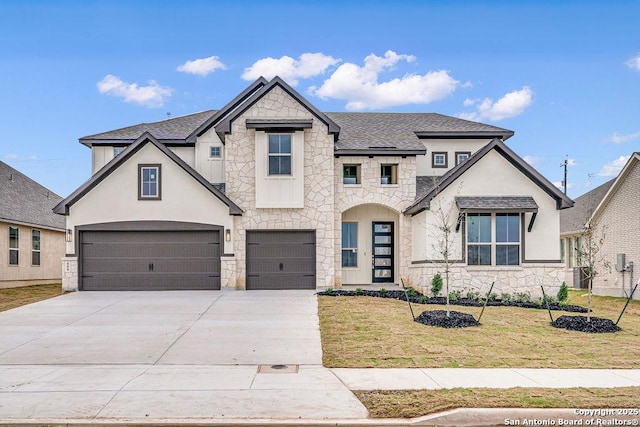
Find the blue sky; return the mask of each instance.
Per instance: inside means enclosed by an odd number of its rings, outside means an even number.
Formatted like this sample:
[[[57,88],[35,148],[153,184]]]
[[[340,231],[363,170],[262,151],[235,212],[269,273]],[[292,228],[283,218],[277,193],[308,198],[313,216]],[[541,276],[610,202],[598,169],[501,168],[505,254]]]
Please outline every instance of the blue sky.
[[[613,177],[633,151],[640,151],[640,2],[636,1],[329,1],[91,1],[56,1],[0,0],[0,159],[65,197],[91,176],[90,150],[77,142],[80,137],[143,122],[150,122],[220,107],[246,87],[257,75],[277,72],[322,111],[387,111],[434,112],[476,120],[516,131],[507,144],[553,182],[562,181],[561,163],[569,156],[569,195],[575,197]]]

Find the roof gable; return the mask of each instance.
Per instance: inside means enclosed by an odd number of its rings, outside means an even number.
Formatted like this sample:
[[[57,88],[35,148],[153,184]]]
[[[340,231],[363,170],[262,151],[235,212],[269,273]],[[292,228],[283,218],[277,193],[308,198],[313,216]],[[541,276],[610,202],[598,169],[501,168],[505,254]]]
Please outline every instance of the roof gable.
[[[0,160],[0,221],[22,223],[39,227],[51,228],[64,231],[65,223],[64,219],[53,213],[52,209],[62,198],[35,181],[5,163]]]
[[[340,127],[324,113],[319,110],[301,95],[279,77],[276,76],[267,84],[262,87],[241,105],[233,111],[217,124],[215,125],[215,129],[223,143],[225,135],[231,132],[231,123],[251,107],[274,88],[278,86],[293,98],[328,127],[328,132],[332,134],[337,135],[340,131]]]
[[[613,184],[615,180],[615,178],[608,181],[580,196],[575,199],[575,203],[572,208],[561,211],[560,216],[560,234],[567,233],[577,232],[583,229],[585,225],[591,216],[596,206],[598,206]]]
[[[119,155],[113,159],[74,192],[54,207],[54,212],[63,215],[69,215],[69,208],[122,165],[143,147],[147,144],[152,144],[173,161],[226,205],[229,206],[229,215],[240,215],[244,212],[223,193],[205,179],[185,162],[148,132],[145,132],[132,144]]]
[[[497,138],[475,153],[468,159],[450,170],[439,178],[435,184],[426,188],[424,194],[418,196],[416,200],[404,213],[414,215],[424,210],[429,208],[430,201],[436,196],[438,191],[441,191],[450,185],[472,167],[489,152],[494,150],[507,160],[518,170],[543,190],[550,196],[556,200],[557,209],[564,209],[573,206],[573,201],[569,198],[537,171],[504,144],[502,140]]]
[[[589,219],[589,222],[598,215],[606,206],[615,193],[625,181],[626,178],[629,174],[634,166],[636,167],[640,167],[640,152],[634,152],[621,171],[613,181],[612,184],[595,208],[592,215]]]

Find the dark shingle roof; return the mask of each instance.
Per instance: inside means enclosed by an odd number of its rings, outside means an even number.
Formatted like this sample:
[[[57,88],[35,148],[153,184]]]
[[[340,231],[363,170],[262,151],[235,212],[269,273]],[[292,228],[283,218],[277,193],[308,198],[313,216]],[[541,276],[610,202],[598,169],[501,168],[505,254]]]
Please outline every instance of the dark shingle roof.
[[[80,138],[80,142],[86,145],[90,145],[93,143],[105,141],[127,141],[132,142],[139,138],[144,132],[148,132],[160,141],[167,140],[185,140],[191,133],[208,119],[216,113],[216,110],[209,110],[192,114],[151,123],[143,123],[115,130],[87,136]]]
[[[590,219],[592,213],[600,203],[615,181],[615,178],[574,199],[575,203],[573,207],[560,212],[560,233],[568,233],[582,230],[587,221]]]
[[[534,211],[538,211],[538,206],[532,196],[459,196],[454,198],[459,209],[473,209],[493,211],[506,210],[513,209],[517,210]]]
[[[325,114],[339,125],[341,129],[335,150],[365,150],[374,147],[394,147],[400,150],[424,150],[424,146],[416,134],[427,135],[431,133],[435,134],[472,133],[487,133],[487,137],[510,136],[514,132],[493,126],[434,113],[390,113],[362,112],[358,113],[346,112],[334,112]]]
[[[62,200],[62,198],[18,171],[0,161],[0,220],[10,222],[17,222],[63,230],[65,226],[65,218],[55,214],[51,209]]]

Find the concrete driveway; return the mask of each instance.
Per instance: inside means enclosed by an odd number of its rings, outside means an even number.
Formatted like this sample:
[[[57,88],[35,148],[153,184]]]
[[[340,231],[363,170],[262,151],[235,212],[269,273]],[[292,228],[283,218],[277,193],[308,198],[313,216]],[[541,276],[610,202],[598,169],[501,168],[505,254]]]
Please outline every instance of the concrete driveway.
[[[354,419],[367,417],[366,410],[347,388],[328,370],[323,367],[315,292],[311,291],[224,291],[127,292],[85,292],[70,294],[0,313],[0,421],[145,421],[272,419]],[[272,365],[286,365],[285,369],[274,369]]]

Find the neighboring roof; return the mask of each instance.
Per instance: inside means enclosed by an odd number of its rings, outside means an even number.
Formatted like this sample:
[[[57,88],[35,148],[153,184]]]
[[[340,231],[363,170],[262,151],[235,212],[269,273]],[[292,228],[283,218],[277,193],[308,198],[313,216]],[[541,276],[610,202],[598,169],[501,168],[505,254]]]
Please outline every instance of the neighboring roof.
[[[514,210],[530,212],[537,212],[538,206],[532,196],[459,196],[455,198],[457,207],[461,210],[485,211],[490,212],[505,210]]]
[[[150,123],[143,123],[115,130],[87,136],[80,138],[79,141],[83,144],[89,146],[96,144],[130,144],[137,140],[143,133],[148,132],[161,142],[185,143],[188,136],[197,128],[217,113],[217,110],[208,110],[201,112],[192,114]]]
[[[633,165],[640,163],[640,152],[634,152],[623,168],[616,178],[612,179],[582,195],[575,199],[575,204],[573,208],[562,212],[560,216],[560,234],[572,234],[581,231],[587,223],[604,209],[610,199],[617,190],[624,182]]]
[[[244,212],[224,194],[219,188],[208,182],[185,162],[149,133],[145,132],[134,143],[129,146],[119,155],[112,160],[69,196],[54,207],[54,212],[63,215],[69,215],[69,208],[79,200],[130,158],[144,146],[148,143],[152,144],[177,164],[215,196],[228,206],[230,215],[240,215]]]
[[[0,162],[0,221],[24,223],[30,225],[63,230],[65,229],[65,219],[53,213],[52,208],[63,198],[1,161]]]
[[[235,120],[274,88],[278,86],[303,106],[311,113],[328,127],[328,133],[336,135],[340,132],[340,127],[334,122],[324,113],[319,110],[312,104],[279,77],[276,76],[268,83],[257,90],[244,102],[217,124],[215,125],[215,129],[222,141],[224,141],[225,135],[231,132],[231,123]]]
[[[325,114],[339,125],[341,129],[336,146],[336,155],[343,154],[349,154],[354,151],[366,151],[378,148],[390,148],[398,150],[413,151],[417,154],[425,154],[425,147],[421,140],[426,137],[439,138],[476,138],[481,137],[489,139],[496,137],[507,138],[513,135],[512,131],[484,124],[433,113],[417,113],[333,112]]]
[[[556,199],[557,209],[564,209],[573,206],[573,201],[565,195],[555,186],[514,152],[505,145],[500,139],[496,138],[475,153],[465,161],[459,164],[440,177],[436,186],[427,187],[424,189],[425,193],[418,196],[415,202],[404,211],[404,213],[414,215],[426,209],[429,209],[430,202],[436,196],[438,192],[443,190],[447,187],[474,165],[489,152],[494,150],[500,154],[515,167],[527,177],[552,197]]]

